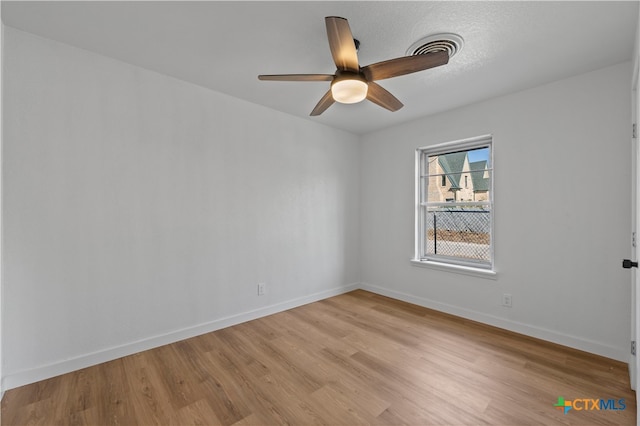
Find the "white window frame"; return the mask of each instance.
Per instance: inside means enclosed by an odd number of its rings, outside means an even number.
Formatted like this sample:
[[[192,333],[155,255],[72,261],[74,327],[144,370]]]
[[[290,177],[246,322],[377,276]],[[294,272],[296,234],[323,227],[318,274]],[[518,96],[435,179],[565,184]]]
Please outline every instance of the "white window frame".
[[[494,268],[495,263],[494,202],[494,148],[492,135],[483,135],[481,136],[429,146],[417,148],[415,156],[415,240],[414,257],[411,262],[415,265],[428,267],[471,275],[496,279],[497,274]],[[489,148],[489,162],[490,184],[488,201],[478,202],[457,202],[456,205],[485,205],[489,207],[490,215],[490,261],[486,263],[478,263],[457,257],[448,257],[424,253],[426,233],[425,215],[424,211],[430,207],[436,207],[440,205],[450,205],[450,203],[440,203],[428,202],[424,199],[428,191],[428,179],[421,180],[421,176],[425,169],[423,165],[424,159],[434,155],[442,155],[454,152],[485,148]]]

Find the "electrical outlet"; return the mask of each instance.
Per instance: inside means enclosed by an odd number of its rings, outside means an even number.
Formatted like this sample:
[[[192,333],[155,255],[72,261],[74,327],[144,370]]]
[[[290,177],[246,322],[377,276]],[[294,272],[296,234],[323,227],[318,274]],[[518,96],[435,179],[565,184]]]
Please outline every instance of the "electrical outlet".
[[[511,308],[512,306],[512,295],[508,293],[504,293],[503,295],[502,302],[502,306]]]
[[[265,295],[266,289],[266,283],[258,283],[257,288],[258,295],[261,296]]]

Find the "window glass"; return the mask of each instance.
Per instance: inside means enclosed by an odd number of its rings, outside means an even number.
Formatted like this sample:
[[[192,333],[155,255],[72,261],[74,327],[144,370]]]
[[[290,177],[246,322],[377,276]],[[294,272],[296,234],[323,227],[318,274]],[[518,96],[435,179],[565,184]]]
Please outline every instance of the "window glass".
[[[492,142],[490,137],[479,138],[418,149],[419,175],[417,180],[419,187],[417,229],[416,233],[417,249],[416,257],[421,260],[429,260],[487,268],[493,267],[492,219],[492,180],[493,170],[491,150]]]

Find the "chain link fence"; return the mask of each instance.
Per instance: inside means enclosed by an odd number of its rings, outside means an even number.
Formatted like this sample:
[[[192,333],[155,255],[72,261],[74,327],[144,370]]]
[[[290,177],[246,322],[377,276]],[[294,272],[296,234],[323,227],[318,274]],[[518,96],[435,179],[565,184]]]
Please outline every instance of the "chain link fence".
[[[487,262],[491,261],[490,244],[490,212],[485,210],[442,209],[427,212],[426,228],[427,235],[426,242],[426,254],[447,256]]]

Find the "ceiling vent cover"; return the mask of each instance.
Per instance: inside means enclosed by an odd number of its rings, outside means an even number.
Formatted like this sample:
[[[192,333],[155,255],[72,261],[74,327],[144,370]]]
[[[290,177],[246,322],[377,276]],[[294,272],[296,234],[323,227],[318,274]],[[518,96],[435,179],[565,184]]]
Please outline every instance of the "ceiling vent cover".
[[[440,34],[436,34],[425,37],[417,41],[410,46],[406,53],[407,56],[411,56],[424,54],[434,52],[444,51],[448,52],[450,58],[457,54],[463,47],[463,39],[458,35],[450,33],[442,33]]]

